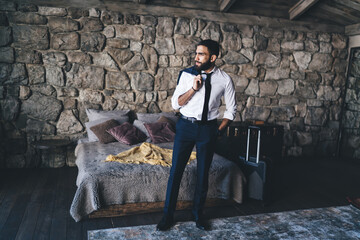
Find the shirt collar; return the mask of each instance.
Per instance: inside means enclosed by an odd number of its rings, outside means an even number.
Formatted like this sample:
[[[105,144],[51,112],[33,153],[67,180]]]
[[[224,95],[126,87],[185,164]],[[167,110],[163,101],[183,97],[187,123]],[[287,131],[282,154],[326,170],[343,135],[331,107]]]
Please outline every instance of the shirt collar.
[[[215,65],[214,68],[208,73],[203,70],[202,69],[201,74],[205,74],[214,73],[217,69],[217,68]]]

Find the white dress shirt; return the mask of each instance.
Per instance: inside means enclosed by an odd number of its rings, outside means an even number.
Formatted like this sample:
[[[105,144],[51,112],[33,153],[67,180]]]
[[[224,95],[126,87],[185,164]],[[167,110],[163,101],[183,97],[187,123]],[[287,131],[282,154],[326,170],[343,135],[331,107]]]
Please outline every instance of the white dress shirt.
[[[223,117],[230,120],[234,120],[236,112],[236,108],[235,91],[233,82],[230,76],[220,69],[216,67],[210,72],[213,72],[211,76],[211,90],[209,102],[209,110],[207,118],[209,120],[217,119],[219,116],[219,108],[221,104],[221,97],[224,96],[224,100],[226,105],[226,110]],[[180,109],[181,114],[187,117],[193,117],[197,119],[197,120],[201,120],[202,116],[203,107],[205,99],[205,86],[206,73],[202,70],[202,86],[184,106],[180,106],[178,102],[178,98],[193,87],[193,84],[195,75],[184,71],[181,75],[177,86],[171,100],[172,104],[172,107],[176,110]]]

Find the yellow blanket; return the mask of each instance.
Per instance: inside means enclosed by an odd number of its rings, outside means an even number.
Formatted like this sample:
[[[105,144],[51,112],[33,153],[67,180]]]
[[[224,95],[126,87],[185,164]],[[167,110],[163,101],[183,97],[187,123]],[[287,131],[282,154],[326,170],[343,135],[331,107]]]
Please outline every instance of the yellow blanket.
[[[173,150],[161,148],[155,145],[150,143],[145,142],[141,144],[141,145],[120,153],[116,155],[110,155],[106,157],[106,162],[113,161],[124,163],[129,163],[138,164],[145,163],[153,165],[171,166],[172,161],[172,154]],[[196,153],[192,152],[188,164],[192,161],[196,159]]]

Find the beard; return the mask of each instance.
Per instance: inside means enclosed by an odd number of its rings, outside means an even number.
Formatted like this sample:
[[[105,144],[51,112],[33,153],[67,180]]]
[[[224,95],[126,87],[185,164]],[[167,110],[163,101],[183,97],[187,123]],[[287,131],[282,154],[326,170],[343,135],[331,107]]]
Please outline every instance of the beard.
[[[214,66],[214,62],[213,64],[210,60],[210,58],[207,62],[203,63],[202,64],[198,66],[196,65],[194,66],[196,70],[200,73],[202,70],[206,70],[209,69]]]

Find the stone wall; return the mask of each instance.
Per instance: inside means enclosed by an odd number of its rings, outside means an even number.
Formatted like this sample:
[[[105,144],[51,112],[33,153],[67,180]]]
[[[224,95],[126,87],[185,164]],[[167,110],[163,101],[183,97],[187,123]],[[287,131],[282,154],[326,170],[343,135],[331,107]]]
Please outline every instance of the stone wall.
[[[342,142],[341,155],[345,157],[351,158],[355,158],[360,159],[360,94],[360,48],[355,48],[350,64],[348,77],[347,82],[347,88],[345,101],[344,110],[342,118],[342,125],[343,129],[342,136]]]
[[[341,103],[341,94],[344,89],[347,51],[347,37],[341,34],[273,29],[261,26],[228,24],[192,18],[137,15],[96,9],[54,8],[24,4],[2,3],[0,7],[0,90],[1,122],[0,126],[2,167],[35,167],[33,142],[37,140],[58,138],[77,139],[85,135],[84,124],[87,120],[84,108],[92,108],[108,110],[119,109],[131,109],[137,112],[149,112],[172,111],[170,101],[175,87],[179,70],[193,64],[195,45],[200,39],[210,38],[220,42],[222,46],[221,55],[216,64],[231,75],[236,87],[238,107],[237,120],[255,119],[283,125],[285,129],[285,156],[318,155],[329,156],[335,153]]]

